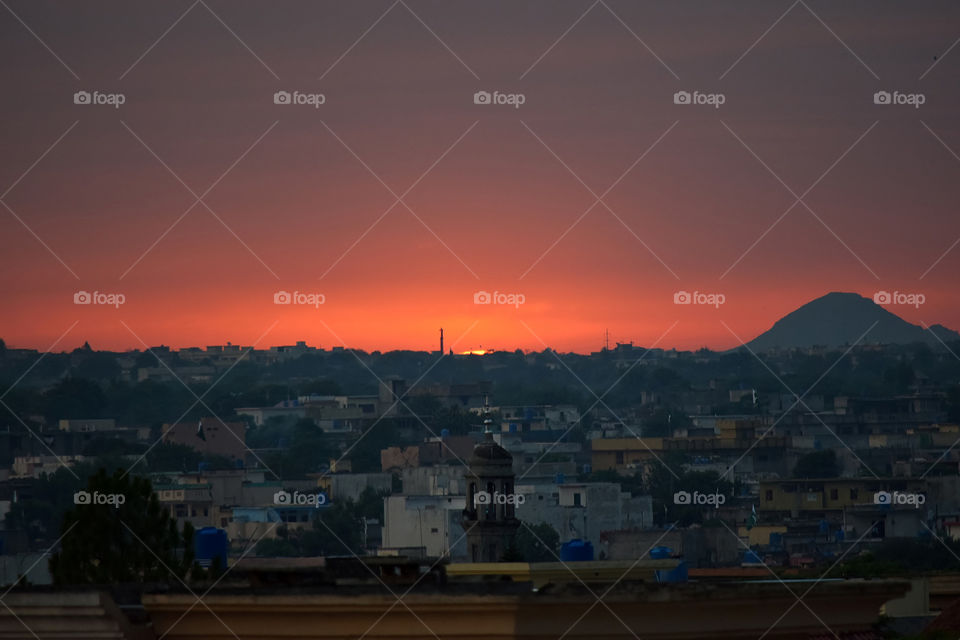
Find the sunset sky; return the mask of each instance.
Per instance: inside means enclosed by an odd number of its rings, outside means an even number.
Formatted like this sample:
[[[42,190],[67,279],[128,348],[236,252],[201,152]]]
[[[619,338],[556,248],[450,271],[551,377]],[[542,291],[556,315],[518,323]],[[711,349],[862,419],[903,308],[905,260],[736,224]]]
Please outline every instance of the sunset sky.
[[[235,343],[263,347],[302,340],[323,347],[435,349],[440,326],[454,348],[597,350],[607,329],[612,341],[682,348],[732,348],[768,329],[780,316],[829,291],[924,293],[924,305],[889,308],[906,320],[960,329],[960,119],[960,6],[955,2],[822,2],[444,1],[280,2],[49,2],[9,0],[0,9],[0,254],[1,338],[14,347],[71,349],[87,341],[98,350]],[[724,294],[722,306],[675,305],[674,293],[680,291]],[[324,294],[322,306],[273,304],[277,291]],[[121,293],[123,305],[74,304],[77,291]],[[522,294],[523,305],[473,304],[476,291]],[[124,95],[122,106],[73,103],[79,91]],[[523,94],[523,105],[474,103],[477,91]],[[323,105],[273,103],[276,91],[324,95]],[[723,105],[674,103],[677,91],[723,95]],[[922,97],[923,104],[874,104],[875,92]]]

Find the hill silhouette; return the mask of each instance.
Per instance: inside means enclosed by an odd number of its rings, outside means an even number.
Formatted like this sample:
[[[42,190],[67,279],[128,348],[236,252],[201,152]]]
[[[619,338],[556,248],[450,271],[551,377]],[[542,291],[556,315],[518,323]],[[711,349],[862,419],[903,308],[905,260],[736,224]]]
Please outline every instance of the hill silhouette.
[[[776,348],[801,348],[819,345],[831,347],[839,347],[854,343],[863,336],[861,344],[909,344],[919,342],[942,348],[941,340],[947,343],[960,339],[960,334],[939,324],[931,326],[929,330],[906,321],[870,299],[855,293],[831,292],[804,305],[780,319],[768,330],[746,344],[755,351]]]

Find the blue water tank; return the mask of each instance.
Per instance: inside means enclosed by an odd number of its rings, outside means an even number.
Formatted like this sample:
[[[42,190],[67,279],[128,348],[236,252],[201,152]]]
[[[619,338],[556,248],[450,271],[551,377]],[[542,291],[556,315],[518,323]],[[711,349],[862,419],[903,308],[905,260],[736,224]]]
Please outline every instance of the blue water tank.
[[[673,553],[672,548],[665,546],[657,546],[652,548],[649,552],[651,559],[668,559],[672,557]]]
[[[782,533],[776,532],[771,532],[769,535],[769,544],[770,546],[778,548],[782,546]]]
[[[244,461],[241,459],[235,459],[234,461],[234,465],[236,469],[243,469],[244,467]]]
[[[194,543],[194,553],[196,561],[204,568],[210,567],[214,558],[220,557],[220,569],[227,569],[227,559],[228,541],[226,531],[215,527],[205,527],[195,532]]]
[[[204,461],[200,461],[198,465],[198,470],[199,472],[203,472],[208,470],[210,465],[209,462]]]
[[[563,544],[560,551],[560,558],[562,562],[592,561],[594,558],[594,550],[591,542],[578,539],[574,539]]]
[[[557,473],[556,475],[555,473],[555,484],[564,484],[565,480],[565,474],[561,473]]]
[[[515,423],[509,423],[509,428],[508,426],[509,433],[516,433],[518,429],[517,428],[517,424]]]
[[[450,430],[445,428],[440,430],[441,431],[440,435],[442,439],[444,439],[450,436]]]
[[[655,570],[655,576],[657,583],[667,583],[688,582],[688,568],[686,562],[682,561],[673,569],[669,570]]]
[[[744,551],[742,562],[746,564],[762,564],[762,561],[760,557],[755,551],[751,550]]]

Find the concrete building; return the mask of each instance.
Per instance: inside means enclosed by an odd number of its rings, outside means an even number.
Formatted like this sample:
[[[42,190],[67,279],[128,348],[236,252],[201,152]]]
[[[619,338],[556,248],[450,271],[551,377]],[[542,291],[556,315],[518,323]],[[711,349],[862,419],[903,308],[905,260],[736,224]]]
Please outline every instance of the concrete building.
[[[466,499],[462,496],[403,496],[384,497],[384,523],[381,553],[393,552],[416,557],[445,557],[462,560],[467,558],[467,541],[461,521]]]
[[[246,425],[242,422],[226,422],[216,418],[202,418],[199,423],[195,422],[182,422],[171,425],[166,423],[162,428],[164,442],[185,445],[190,447],[202,453],[218,455],[237,460],[244,460],[247,450],[245,443],[245,435]]]

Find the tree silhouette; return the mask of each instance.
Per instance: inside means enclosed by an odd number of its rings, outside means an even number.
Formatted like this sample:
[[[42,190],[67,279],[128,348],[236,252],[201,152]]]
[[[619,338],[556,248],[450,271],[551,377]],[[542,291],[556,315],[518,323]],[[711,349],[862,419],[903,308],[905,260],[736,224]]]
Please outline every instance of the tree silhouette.
[[[50,558],[50,571],[56,584],[100,584],[138,582],[168,582],[177,578],[184,579],[193,562],[193,526],[187,522],[180,532],[177,523],[161,505],[148,479],[126,475],[119,469],[110,477],[103,468],[88,479],[86,492],[77,494],[75,507],[66,513],[63,524],[61,549]]]

